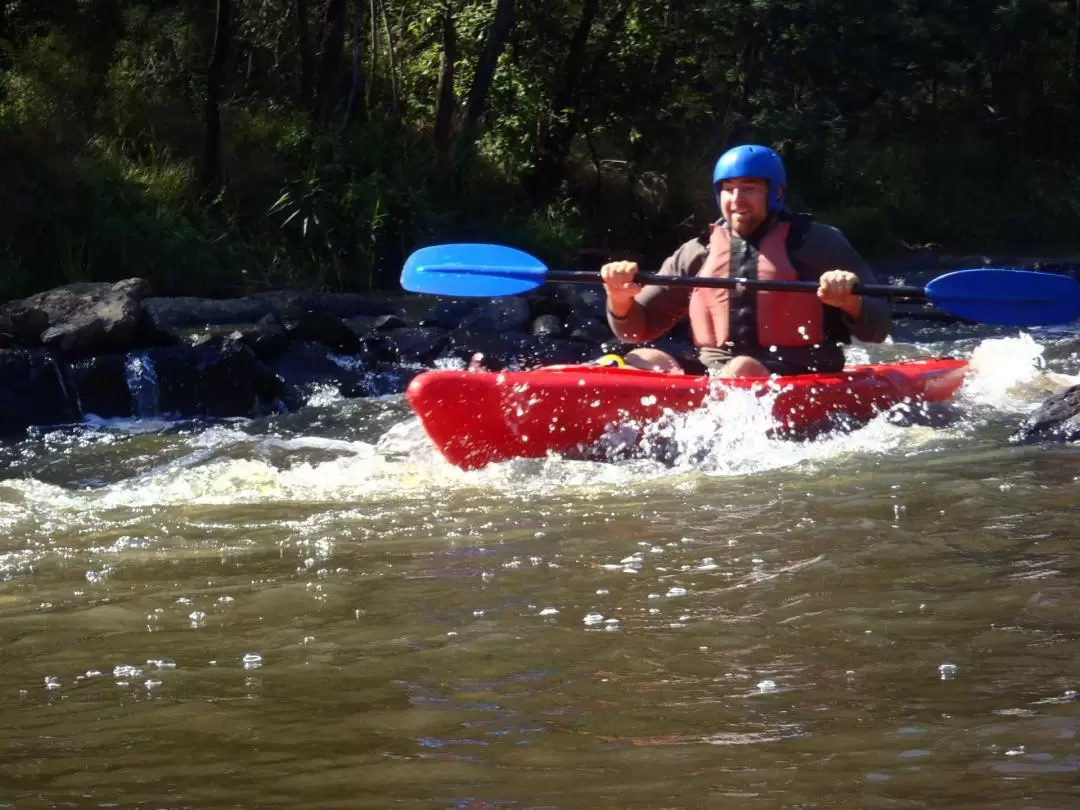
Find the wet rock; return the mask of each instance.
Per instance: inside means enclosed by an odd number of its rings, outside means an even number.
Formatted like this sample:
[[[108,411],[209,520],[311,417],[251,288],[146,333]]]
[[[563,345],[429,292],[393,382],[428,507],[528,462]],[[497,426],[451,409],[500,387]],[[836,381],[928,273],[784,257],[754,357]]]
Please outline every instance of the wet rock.
[[[1054,441],[1069,442],[1080,441],[1080,385],[1076,385],[1049,397],[1035,412],[1031,414],[1010,438],[1013,443],[1032,443],[1044,441]]]
[[[219,325],[234,325],[254,323],[275,311],[271,301],[257,298],[209,299],[190,297],[176,297],[172,298],[150,297],[143,302],[150,320],[161,329],[182,329],[192,327]]]
[[[552,346],[550,342],[536,336],[520,333],[501,335],[490,333],[477,334],[460,329],[450,334],[450,343],[443,356],[467,363],[477,354],[482,355],[482,365],[489,370],[503,370],[509,368],[528,368],[542,363],[538,358],[546,357]]]
[[[76,406],[74,397],[56,360],[44,350],[2,349],[0,353],[0,431],[5,435],[13,435],[23,432],[29,427],[65,424],[79,420],[81,416]]]
[[[200,414],[218,418],[238,416],[256,416],[284,406],[288,393],[285,383],[258,359],[252,349],[239,339],[230,336],[221,341],[220,345],[205,344],[193,349],[198,379]]]
[[[575,340],[589,342],[598,342],[612,338],[612,332],[607,323],[595,320],[582,314],[574,314],[567,324],[566,336]]]
[[[395,314],[387,314],[375,318],[373,325],[374,331],[387,332],[404,328],[409,324],[402,318]]]
[[[141,302],[151,293],[148,283],[140,279],[128,279],[113,284],[101,283],[80,283],[63,286],[6,304],[2,310],[7,316],[7,325],[17,329],[12,333],[29,338],[41,324],[41,312],[47,317],[47,327],[39,333],[39,339],[45,347],[70,357],[84,357],[103,352],[124,351],[160,342],[161,336],[146,316]]]
[[[605,354],[596,343],[559,338],[544,341],[536,350],[533,356],[533,362],[538,365],[575,364],[587,362]]]
[[[277,290],[258,293],[250,299],[269,306],[272,310],[277,312],[285,319],[290,311],[315,309],[323,311],[336,318],[347,319],[363,316],[376,316],[397,311],[397,304],[391,299],[382,295],[355,293],[328,293],[312,291]]]
[[[389,349],[396,361],[409,364],[430,364],[446,349],[450,341],[449,331],[436,327],[416,327],[397,329],[385,335],[385,348]]]
[[[295,407],[303,403],[321,388],[331,387],[345,397],[367,396],[368,392],[363,376],[355,371],[345,368],[331,360],[327,347],[315,342],[301,342],[294,344],[270,365],[272,371],[280,377],[291,390],[292,394],[286,402],[289,407]]]
[[[563,320],[560,316],[548,313],[539,315],[533,320],[531,330],[532,334],[541,337],[560,337],[566,333],[565,326]]]
[[[159,415],[172,418],[191,418],[201,414],[199,395],[198,355],[194,347],[186,345],[164,348],[152,349],[140,354],[141,376],[134,381],[136,388],[140,386],[143,394],[138,412],[140,416]]]
[[[305,307],[294,306],[281,313],[289,341],[312,342],[321,343],[339,354],[354,354],[361,350],[361,339],[339,318],[325,310],[314,307]]]
[[[478,333],[490,333],[501,334],[526,331],[530,325],[529,305],[523,298],[517,297],[492,299],[482,302],[462,319],[459,329]]]
[[[39,344],[41,335],[49,326],[49,315],[42,308],[27,304],[25,300],[17,300],[5,304],[0,310],[0,331],[11,336],[13,343]]]
[[[77,360],[71,364],[69,375],[75,387],[83,415],[93,414],[102,418],[125,418],[135,415],[135,405],[127,380],[126,355],[118,353],[109,353]]]
[[[253,328],[242,333],[244,342],[249,346],[258,358],[265,361],[275,358],[287,350],[290,342],[290,335],[275,314],[271,313],[260,319]]]
[[[460,326],[465,317],[477,307],[476,299],[443,299],[437,301],[419,322],[418,326],[436,326],[448,330],[452,330]]]

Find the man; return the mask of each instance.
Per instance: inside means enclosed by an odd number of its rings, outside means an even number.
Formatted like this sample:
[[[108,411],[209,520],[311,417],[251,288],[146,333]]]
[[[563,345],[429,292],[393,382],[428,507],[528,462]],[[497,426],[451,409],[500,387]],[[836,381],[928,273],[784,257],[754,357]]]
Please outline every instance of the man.
[[[627,343],[651,341],[667,332],[682,318],[688,316],[700,360],[677,360],[659,349],[638,348],[625,355],[625,365],[682,373],[711,373],[723,377],[765,376],[838,371],[845,365],[842,344],[854,337],[865,342],[884,342],[891,326],[891,314],[885,299],[866,299],[851,292],[857,282],[874,283],[872,271],[839,230],[785,210],[786,172],[780,155],[765,146],[745,145],[726,151],[715,164],[713,183],[722,218],[708,233],[681,246],[662,266],[660,275],[818,281],[816,297],[810,293],[636,285],[634,278],[639,268],[635,262],[612,262],[601,269],[607,296],[608,321],[616,337]]]

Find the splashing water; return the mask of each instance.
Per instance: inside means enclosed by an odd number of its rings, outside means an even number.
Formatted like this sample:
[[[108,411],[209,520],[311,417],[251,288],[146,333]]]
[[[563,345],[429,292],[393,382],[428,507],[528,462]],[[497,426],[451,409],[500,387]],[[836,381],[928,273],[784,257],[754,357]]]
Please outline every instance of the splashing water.
[[[356,426],[370,422],[370,403],[330,400],[321,407],[334,409],[335,424],[301,419],[290,435],[281,435],[272,422],[259,434],[255,423],[219,425],[176,433],[169,456],[133,475],[118,472],[110,483],[85,489],[64,489],[27,476],[0,482],[0,525],[32,524],[46,508],[52,516],[110,509],[168,504],[205,504],[297,502],[376,503],[391,498],[398,501],[430,498],[436,493],[495,492],[512,499],[572,491],[585,499],[603,491],[680,487],[706,476],[748,476],[791,467],[811,471],[853,456],[924,453],[967,440],[989,421],[1012,417],[1036,407],[1048,391],[1080,378],[1046,371],[1042,347],[1028,333],[1015,337],[989,339],[971,348],[972,369],[944,425],[907,418],[901,405],[855,430],[837,430],[808,441],[789,441],[775,435],[772,409],[777,392],[733,391],[693,413],[668,415],[653,424],[617,427],[602,441],[600,460],[520,459],[469,472],[454,468],[440,458],[412,415],[365,441],[356,438]],[[86,427],[123,435],[122,423]],[[142,432],[136,422],[126,434],[135,442]],[[627,451],[632,441],[641,443],[644,453]],[[324,434],[336,426],[344,438]]]
[[[970,360],[970,372],[961,393],[963,399],[979,407],[1011,412],[1024,412],[1032,410],[1045,397],[1060,388],[1080,382],[1080,376],[1072,376],[1048,371],[1044,355],[1045,347],[1041,345],[1027,332],[1015,337],[995,338],[982,341],[973,351]]]

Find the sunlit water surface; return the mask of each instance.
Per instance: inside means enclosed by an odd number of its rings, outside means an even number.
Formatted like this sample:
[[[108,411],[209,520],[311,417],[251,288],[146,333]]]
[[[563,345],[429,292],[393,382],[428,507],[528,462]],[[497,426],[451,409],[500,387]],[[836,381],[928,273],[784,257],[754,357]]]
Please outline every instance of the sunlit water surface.
[[[999,336],[973,330],[950,340],[855,349],[854,360],[945,354],[974,357],[976,370],[953,405],[925,412],[887,414],[855,432],[798,444],[767,438],[763,406],[735,398],[667,426],[668,457],[607,464],[556,459],[513,462],[466,474],[439,461],[399,398],[327,402],[293,415],[205,426],[139,422],[93,424],[37,434],[3,448],[0,517],[0,807],[711,808],[867,807],[1074,808],[1080,806],[1080,551],[1077,449],[1011,446],[1007,435],[1045,396],[1077,380],[1079,340],[1070,330]]]

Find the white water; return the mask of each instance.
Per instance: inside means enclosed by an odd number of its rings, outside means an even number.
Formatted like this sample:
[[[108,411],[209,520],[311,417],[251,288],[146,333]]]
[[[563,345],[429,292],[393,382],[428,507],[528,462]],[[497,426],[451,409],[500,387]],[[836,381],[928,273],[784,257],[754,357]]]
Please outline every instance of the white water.
[[[512,461],[477,471],[461,471],[441,460],[412,417],[403,419],[373,441],[339,439],[321,435],[316,421],[301,435],[286,437],[253,433],[241,423],[219,425],[180,436],[183,452],[138,474],[99,487],[71,490],[28,478],[0,482],[0,528],[32,520],[45,508],[55,520],[60,512],[84,513],[118,508],[189,504],[330,503],[359,504],[446,497],[450,493],[499,491],[502,496],[522,498],[571,490],[604,491],[694,486],[699,477],[747,476],[783,469],[812,471],[866,455],[912,456],[963,444],[986,422],[1017,420],[1051,393],[1077,381],[1080,377],[1048,370],[1042,345],[1027,333],[1018,336],[983,340],[969,351],[973,369],[951,407],[952,418],[942,427],[911,423],[896,412],[884,413],[859,430],[835,433],[813,441],[793,442],[769,437],[769,397],[731,395],[694,413],[677,416],[647,429],[647,443],[664,448],[666,461],[639,458],[615,464],[558,459]],[[88,427],[111,434],[137,434],[147,428],[145,422],[98,422]],[[323,405],[344,421],[361,403],[329,399]],[[855,348],[852,359],[862,360],[863,347]],[[618,445],[617,433],[608,440]]]

